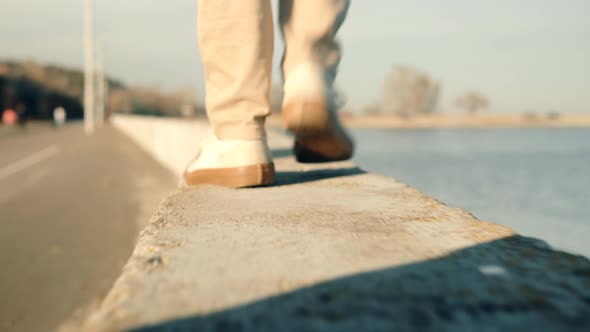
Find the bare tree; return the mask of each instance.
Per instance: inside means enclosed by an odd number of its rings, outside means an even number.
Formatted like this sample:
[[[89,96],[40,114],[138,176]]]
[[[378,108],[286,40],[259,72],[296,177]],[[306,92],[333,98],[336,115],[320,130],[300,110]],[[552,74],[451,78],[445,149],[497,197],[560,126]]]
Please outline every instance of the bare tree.
[[[271,88],[271,110],[273,114],[280,114],[282,111],[282,105],[284,94],[282,85],[278,84],[273,84]]]
[[[490,105],[489,99],[477,92],[471,91],[462,95],[455,100],[454,104],[457,108],[462,109],[468,112],[472,113],[476,113],[480,111],[489,107]]]
[[[383,91],[383,99],[381,109],[383,113],[411,114],[422,113],[431,113],[436,109],[440,92],[440,83],[432,79],[426,74],[421,72],[414,68],[406,66],[396,66],[385,79]]]

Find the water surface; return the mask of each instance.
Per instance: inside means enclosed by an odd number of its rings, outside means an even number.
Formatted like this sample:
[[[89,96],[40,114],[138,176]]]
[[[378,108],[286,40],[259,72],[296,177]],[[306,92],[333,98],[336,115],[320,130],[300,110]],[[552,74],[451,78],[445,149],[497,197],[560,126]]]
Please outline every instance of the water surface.
[[[590,219],[587,214],[590,203],[590,129],[451,129],[407,130],[356,130],[354,134],[358,148],[355,159],[364,169],[388,175],[412,186],[450,205],[466,208],[480,219],[492,221],[509,227],[524,235],[540,238],[557,248],[590,256]]]

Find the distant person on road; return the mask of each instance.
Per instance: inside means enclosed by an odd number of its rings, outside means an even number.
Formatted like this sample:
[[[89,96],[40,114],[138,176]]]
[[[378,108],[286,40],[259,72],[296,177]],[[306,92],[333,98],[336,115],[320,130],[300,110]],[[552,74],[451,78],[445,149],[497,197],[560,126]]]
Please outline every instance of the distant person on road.
[[[25,129],[28,120],[28,116],[27,109],[25,104],[19,103],[16,107],[16,111],[18,119],[19,127],[20,125],[21,129]]]
[[[275,171],[265,132],[265,119],[270,113],[270,95],[273,49],[273,24],[270,0],[198,0],[198,29],[200,49],[205,71],[206,109],[213,130],[200,152],[187,166],[184,177],[188,185],[213,184],[236,188],[266,185],[274,183]],[[295,155],[299,162],[325,162],[350,159],[353,152],[353,141],[341,125],[337,112],[340,106],[333,86],[342,52],[334,37],[345,18],[351,0],[279,0],[279,23],[286,46],[281,65],[284,86],[284,98],[282,106],[283,125],[295,134]]]
[[[54,109],[53,113],[54,127],[56,128],[60,128],[64,126],[66,119],[66,113],[65,109],[61,106],[59,106]]]

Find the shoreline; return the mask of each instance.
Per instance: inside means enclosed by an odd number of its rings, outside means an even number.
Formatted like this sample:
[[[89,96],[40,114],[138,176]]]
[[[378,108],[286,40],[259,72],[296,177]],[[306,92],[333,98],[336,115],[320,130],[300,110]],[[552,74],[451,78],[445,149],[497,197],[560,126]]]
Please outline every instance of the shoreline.
[[[345,113],[340,116],[345,126],[352,129],[433,129],[506,128],[590,128],[590,113],[569,113],[559,114],[555,113],[543,114],[520,113],[500,114],[476,114],[454,113],[442,113],[422,115],[403,116],[399,115],[357,115]],[[281,126],[281,114],[273,114],[267,119],[267,123],[272,126]]]
[[[371,128],[394,129],[418,129],[441,128],[590,128],[590,114],[537,114],[461,114],[442,114],[418,115],[407,117],[396,115],[364,115],[343,117],[344,124],[351,128]]]

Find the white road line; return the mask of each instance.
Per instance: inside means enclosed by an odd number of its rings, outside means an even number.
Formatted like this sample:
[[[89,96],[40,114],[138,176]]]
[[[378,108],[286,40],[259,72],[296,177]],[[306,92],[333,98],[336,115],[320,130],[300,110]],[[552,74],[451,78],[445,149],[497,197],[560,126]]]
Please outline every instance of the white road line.
[[[53,156],[58,153],[60,149],[57,145],[52,145],[27,157],[13,163],[4,167],[0,168],[0,180],[1,180],[17,173],[35,165]]]

